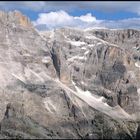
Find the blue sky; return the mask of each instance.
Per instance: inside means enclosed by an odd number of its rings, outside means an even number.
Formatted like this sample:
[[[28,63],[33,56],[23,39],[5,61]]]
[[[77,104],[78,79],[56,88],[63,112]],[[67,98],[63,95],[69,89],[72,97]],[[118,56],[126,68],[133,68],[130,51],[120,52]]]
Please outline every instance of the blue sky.
[[[69,14],[75,16],[85,15],[87,13],[92,13],[92,15],[94,15],[97,19],[102,20],[102,19],[111,20],[127,19],[128,18],[138,18],[140,17],[137,13],[122,11],[113,12],[111,13],[94,10],[85,10],[84,9],[80,10],[68,11]],[[31,9],[25,10],[27,9],[23,10],[25,9],[19,9],[21,12],[27,16],[32,20],[36,20],[38,18],[38,14],[41,12],[38,11],[32,11]],[[55,10],[51,9],[53,10],[51,11],[57,11]],[[61,8],[60,10],[62,10]]]
[[[33,23],[38,29],[43,30],[50,29],[67,26],[73,27],[86,28],[92,27],[115,28],[140,28],[140,2],[138,1],[113,1],[94,1],[96,2],[90,1],[68,1],[70,2],[62,1],[37,1],[39,2],[31,1],[22,1],[2,2],[1,0],[0,5],[0,9],[5,11],[18,10],[30,18]]]

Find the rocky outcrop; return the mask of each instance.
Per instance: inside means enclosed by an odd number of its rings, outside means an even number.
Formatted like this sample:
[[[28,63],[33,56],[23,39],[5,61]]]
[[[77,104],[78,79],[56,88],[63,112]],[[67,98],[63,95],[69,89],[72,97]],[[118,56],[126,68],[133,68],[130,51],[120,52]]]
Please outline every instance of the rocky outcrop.
[[[139,96],[137,91],[139,83],[139,76],[137,76],[137,71],[139,74],[139,70],[135,66],[135,62],[133,58],[132,54],[130,54],[131,50],[130,51],[126,50],[120,46],[106,42],[94,36],[89,32],[83,32],[78,30],[70,29],[62,29],[54,31],[55,36],[61,40],[58,44],[56,39],[55,41],[55,45],[53,45],[52,49],[55,55],[54,57],[56,69],[60,78],[60,73],[64,74],[66,70],[67,76],[69,76],[71,80],[75,81],[83,90],[88,90],[92,92],[97,95],[103,96],[106,98],[107,102],[110,106],[114,106],[119,105],[126,111],[131,114],[139,112],[138,101],[139,103]],[[64,71],[60,69],[61,65],[65,67]],[[49,38],[49,34],[46,33],[46,38]],[[103,90],[100,90],[102,86]],[[64,57],[64,53],[65,55],[65,60]],[[95,92],[95,88],[97,89]],[[70,72],[69,74],[68,69]]]
[[[140,32],[139,30],[131,29],[122,29],[118,30],[112,29],[113,30],[105,29],[95,29],[97,30],[92,29],[94,30],[90,30],[86,31],[89,32],[93,35],[95,35],[95,36],[111,43],[117,44],[118,45],[132,53],[137,56],[137,55],[139,56],[140,47],[139,46],[139,35],[140,37],[139,32]]]
[[[66,64],[66,60],[65,53],[63,51],[63,47],[61,46],[62,44],[57,41],[54,41],[52,48],[52,49],[51,53],[53,62],[57,75],[61,82],[65,83],[66,84],[70,84],[70,74],[67,63]]]
[[[41,126],[36,122],[29,117],[24,115],[24,110],[23,105],[15,103],[9,103],[7,106],[4,118],[3,119],[0,124],[0,130],[1,138],[23,139],[32,139],[43,138],[50,139],[54,138],[55,140],[56,136],[58,138],[60,137],[58,136],[51,131],[53,130],[50,130]]]
[[[4,23],[7,22],[7,25],[11,25],[11,26],[15,27],[19,25],[19,26],[23,26],[25,28],[29,28],[27,29],[32,28],[33,28],[33,26],[28,17],[24,16],[21,12],[14,10],[16,11],[11,12],[11,11],[7,13],[6,13],[2,11],[0,11],[0,21]]]

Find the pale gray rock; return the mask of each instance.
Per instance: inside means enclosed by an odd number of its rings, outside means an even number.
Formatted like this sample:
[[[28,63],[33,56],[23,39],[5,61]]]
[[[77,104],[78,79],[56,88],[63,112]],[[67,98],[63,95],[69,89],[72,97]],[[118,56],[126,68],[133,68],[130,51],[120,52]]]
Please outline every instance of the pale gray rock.
[[[105,35],[102,35],[104,31],[100,31],[101,36],[97,36],[96,31],[89,31],[70,28],[65,28],[44,32],[40,32],[35,29],[28,18],[17,11],[6,13],[0,11],[0,83],[0,114],[1,126],[0,137],[3,138],[72,138],[110,139],[135,139],[139,120],[139,103],[140,75],[138,50],[131,49],[130,38],[134,39],[139,37],[139,31],[124,30],[125,36],[121,35],[117,36],[115,32],[122,35],[122,31],[114,31],[110,30],[106,31]],[[121,38],[125,38],[125,42],[118,43]],[[116,39],[117,37],[117,42],[113,41],[112,36]]]

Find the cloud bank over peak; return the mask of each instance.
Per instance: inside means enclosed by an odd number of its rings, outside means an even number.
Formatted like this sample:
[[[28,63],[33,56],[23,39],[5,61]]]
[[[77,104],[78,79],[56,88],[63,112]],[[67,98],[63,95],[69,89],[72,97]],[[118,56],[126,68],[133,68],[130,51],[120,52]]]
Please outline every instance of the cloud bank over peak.
[[[91,24],[94,25],[99,26],[99,24],[101,21],[96,19],[96,17],[95,17],[90,13],[85,14],[87,15],[82,15],[78,17],[76,16],[72,16],[70,15],[66,12],[62,10],[58,10],[60,11],[45,13],[41,13],[38,15],[38,19],[35,21],[33,21],[33,23],[36,27],[40,29],[42,28],[42,30],[49,29],[57,28],[62,27],[68,26],[70,27],[74,27],[85,28],[91,26]]]
[[[72,24],[73,20],[73,17],[69,15],[64,11],[60,10],[61,11],[46,13],[40,13],[38,19],[33,23],[36,25],[41,24],[45,24],[45,25],[50,27],[51,28],[58,26],[63,26],[68,24]]]
[[[75,16],[69,15],[66,11],[62,10],[58,10],[60,11],[54,11],[46,13],[40,13],[38,16],[37,20],[33,21],[33,23],[37,29],[42,30],[49,30],[57,28],[66,27],[86,28],[138,28],[136,29],[140,28],[140,18],[132,18],[120,20],[99,20],[94,16],[90,13],[84,14],[86,15]]]

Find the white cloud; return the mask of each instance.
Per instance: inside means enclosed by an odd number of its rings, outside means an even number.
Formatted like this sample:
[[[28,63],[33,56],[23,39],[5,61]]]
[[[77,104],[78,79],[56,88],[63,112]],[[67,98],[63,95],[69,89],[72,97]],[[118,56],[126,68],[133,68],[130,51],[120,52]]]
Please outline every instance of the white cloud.
[[[73,17],[76,19],[80,19],[81,21],[88,22],[92,22],[96,21],[96,17],[93,17],[91,13],[87,13],[86,15],[83,15],[79,17]]]
[[[48,29],[56,28],[61,27],[67,26],[76,27],[85,27],[85,25],[87,26],[91,23],[96,23],[100,22],[95,19],[97,18],[91,15],[93,14],[89,13],[85,14],[87,15],[83,15],[79,17],[75,17],[70,15],[66,12],[62,10],[59,11],[46,13],[40,13],[37,20],[33,22],[35,26],[39,27],[39,29],[42,25],[42,27],[46,27]]]
[[[79,16],[72,16],[70,15],[66,12],[62,10],[59,11],[46,13],[40,13],[37,20],[32,22],[34,23],[34,25],[40,30],[44,30],[56,28],[69,26],[70,27],[87,28],[96,28],[94,27],[103,28],[135,28],[140,29],[140,18],[132,18],[120,20],[99,20],[90,13],[85,14],[87,15],[82,15],[78,17]]]
[[[35,24],[45,24],[49,26],[62,25],[64,25],[73,21],[73,17],[69,15],[64,11],[63,12],[62,10],[57,12],[43,13],[39,14],[39,18],[36,20]]]

